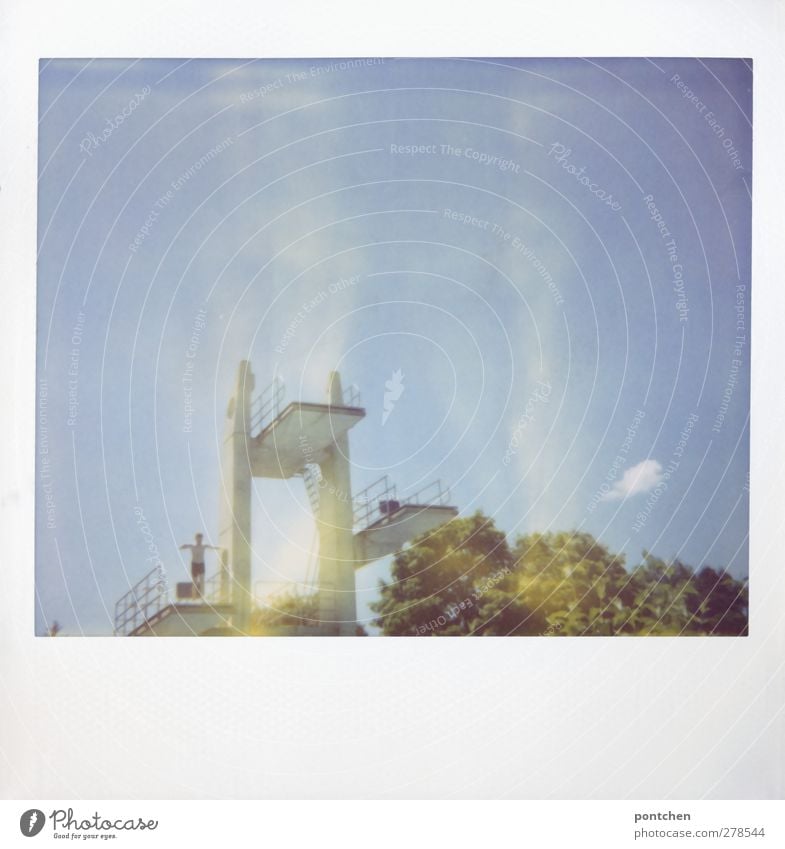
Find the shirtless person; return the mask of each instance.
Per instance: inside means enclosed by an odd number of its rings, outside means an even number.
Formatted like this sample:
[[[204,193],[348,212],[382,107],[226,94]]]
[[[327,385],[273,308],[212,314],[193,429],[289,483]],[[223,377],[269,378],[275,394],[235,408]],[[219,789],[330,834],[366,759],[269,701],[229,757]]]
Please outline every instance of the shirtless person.
[[[202,596],[204,589],[205,563],[204,554],[206,549],[221,551],[219,547],[203,544],[203,534],[196,532],[195,539],[195,544],[184,544],[180,546],[180,550],[187,549],[192,549],[191,562],[192,580],[198,596]]]

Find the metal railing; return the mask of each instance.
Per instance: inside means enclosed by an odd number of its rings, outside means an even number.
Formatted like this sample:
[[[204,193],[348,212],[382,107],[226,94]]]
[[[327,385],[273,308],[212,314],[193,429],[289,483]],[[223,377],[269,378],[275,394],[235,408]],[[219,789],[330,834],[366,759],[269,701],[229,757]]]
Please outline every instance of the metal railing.
[[[125,594],[117,602],[115,606],[114,634],[124,636],[128,635],[140,626],[148,621],[170,603],[169,594],[161,567],[156,566]]]
[[[361,397],[359,388],[356,384],[352,384],[343,391],[342,398],[343,405],[346,407],[352,407],[357,408],[361,406]]]
[[[179,582],[176,586],[175,603],[179,605],[215,605],[232,604],[232,592],[230,582],[231,576],[222,569],[203,582],[202,593],[197,592],[196,585],[191,581]]]
[[[354,526],[356,531],[362,531],[383,518],[395,515],[403,506],[418,507],[441,506],[449,505],[450,489],[443,486],[439,479],[404,498],[398,499],[397,488],[385,475],[357,494],[354,499]]]
[[[396,486],[390,482],[386,474],[355,495],[354,502],[353,516],[355,529],[362,530],[390,512],[390,507],[397,503]]]
[[[417,491],[413,494],[404,498],[401,505],[416,506],[445,506],[449,504],[450,498],[450,489],[442,485],[441,480],[437,480]]]
[[[320,511],[320,487],[322,479],[322,473],[319,465],[315,463],[306,463],[301,473],[306,487],[306,491],[313,511],[314,517],[318,518]]]
[[[250,413],[250,436],[257,436],[276,419],[280,413],[285,391],[285,383],[281,377],[276,377],[270,385],[263,390],[261,394],[252,401]]]
[[[226,576],[220,570],[206,580],[205,584],[203,597],[194,599],[196,601],[203,603],[218,605],[219,604],[230,604],[232,600],[231,597],[231,589]]]

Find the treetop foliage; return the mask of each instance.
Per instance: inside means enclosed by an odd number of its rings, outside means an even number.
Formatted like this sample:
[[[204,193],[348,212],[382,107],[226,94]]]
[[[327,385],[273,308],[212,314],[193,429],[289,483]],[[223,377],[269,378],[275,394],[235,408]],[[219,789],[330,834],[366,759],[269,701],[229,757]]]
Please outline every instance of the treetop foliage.
[[[490,518],[478,511],[472,516],[451,521],[434,532],[422,536],[394,557],[391,580],[380,582],[380,598],[370,606],[378,616],[373,623],[387,635],[515,635],[522,636],[555,635],[611,636],[616,635],[746,635],[748,626],[748,584],[707,565],[696,571],[678,560],[668,563],[644,551],[640,563],[628,570],[623,559],[585,532],[548,532],[519,536],[512,546]]]

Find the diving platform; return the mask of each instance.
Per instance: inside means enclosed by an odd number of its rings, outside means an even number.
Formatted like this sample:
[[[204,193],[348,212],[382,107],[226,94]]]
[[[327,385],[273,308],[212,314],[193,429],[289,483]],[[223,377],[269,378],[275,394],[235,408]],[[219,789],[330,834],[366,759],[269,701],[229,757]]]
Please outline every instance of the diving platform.
[[[458,508],[449,504],[450,492],[437,481],[403,500],[398,500],[395,488],[385,475],[356,497],[354,545],[355,568],[359,568],[377,559],[393,554],[402,549],[406,542],[438,528],[458,515]]]
[[[354,406],[338,406],[324,403],[292,402],[257,435],[249,440],[249,456],[253,477],[286,479],[298,475],[306,464],[320,464],[325,462],[334,443],[366,416],[365,408]]]
[[[395,553],[401,549],[407,541],[438,528],[458,515],[458,509],[453,506],[419,505],[407,504],[388,516],[382,518],[354,536],[355,544],[355,568],[360,568],[375,560]]]
[[[183,588],[192,586],[188,584],[178,585],[178,596],[173,602],[160,568],[155,567],[119,599],[115,606],[114,634],[120,636],[208,636],[230,631],[230,622],[236,608],[227,600],[225,584],[221,573],[206,581],[204,597],[192,592],[191,600],[184,600]]]
[[[128,636],[215,636],[229,631],[230,618],[234,612],[234,606],[230,604],[182,603],[169,603],[129,632]]]

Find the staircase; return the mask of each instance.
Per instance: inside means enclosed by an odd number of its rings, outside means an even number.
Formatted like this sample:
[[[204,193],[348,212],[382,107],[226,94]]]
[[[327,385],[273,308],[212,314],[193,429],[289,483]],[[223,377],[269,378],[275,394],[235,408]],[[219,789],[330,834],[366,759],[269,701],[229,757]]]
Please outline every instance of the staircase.
[[[307,494],[314,514],[314,518],[318,519],[320,511],[320,487],[322,479],[321,471],[319,465],[315,463],[308,463],[303,468],[302,475],[305,485]]]
[[[170,603],[169,593],[161,566],[156,566],[125,594],[117,602],[115,606],[114,635],[127,636],[141,626],[157,619],[161,618],[161,613]]]
[[[234,609],[226,597],[226,587],[220,573],[210,578],[206,583],[204,596],[172,599],[160,567],[156,567],[131,588],[115,605],[114,634],[118,636],[196,636],[212,632],[228,630],[229,621]]]

